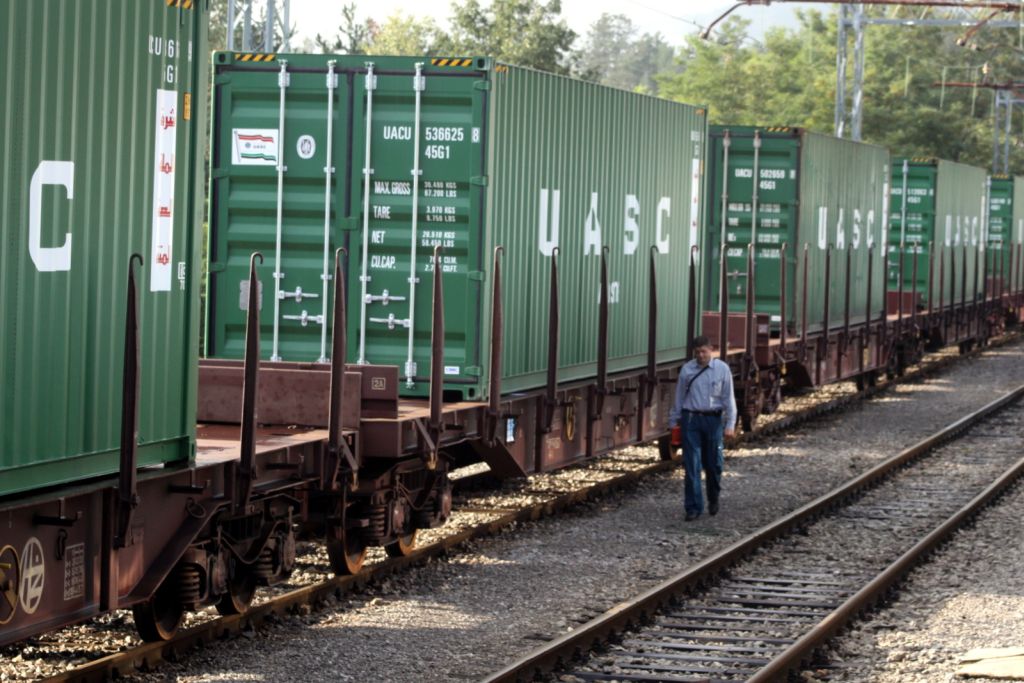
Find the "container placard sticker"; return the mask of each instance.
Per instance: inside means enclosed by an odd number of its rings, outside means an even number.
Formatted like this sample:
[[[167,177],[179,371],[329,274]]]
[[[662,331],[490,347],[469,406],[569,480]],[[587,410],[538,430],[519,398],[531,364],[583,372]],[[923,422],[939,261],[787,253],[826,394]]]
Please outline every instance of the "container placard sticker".
[[[150,260],[150,291],[170,291],[172,278],[173,216],[174,209],[177,102],[177,91],[156,89],[156,117],[155,126],[152,230],[152,242]]]
[[[232,132],[232,165],[255,165],[276,166],[278,162],[278,129],[244,129],[234,128]]]
[[[315,153],[316,149],[315,139],[311,135],[305,134],[298,138],[296,145],[296,150],[299,157],[305,160],[311,159]]]

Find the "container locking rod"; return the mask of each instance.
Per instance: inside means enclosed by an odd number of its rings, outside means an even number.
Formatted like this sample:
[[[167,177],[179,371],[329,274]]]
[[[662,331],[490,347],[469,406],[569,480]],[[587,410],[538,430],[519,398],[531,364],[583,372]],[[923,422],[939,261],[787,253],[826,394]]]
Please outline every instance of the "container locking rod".
[[[376,77],[374,73],[374,66],[373,62],[366,62],[367,72],[365,79],[366,103],[364,174],[362,247],[360,313],[359,336],[359,345],[357,363],[362,364],[367,364],[365,352],[367,312],[366,306],[367,284],[370,279],[368,272],[369,214],[370,185],[373,172],[371,161],[373,95],[376,86]]]
[[[276,232],[275,241],[275,269],[273,274],[275,291],[274,298],[274,315],[273,338],[271,361],[282,361],[279,350],[280,288],[284,275],[281,270],[283,221],[283,181],[284,175],[287,170],[283,158],[285,127],[285,106],[286,90],[289,84],[290,80],[287,70],[287,60],[281,60],[278,80],[279,90],[279,126],[278,131],[277,196]]]
[[[320,317],[321,323],[327,319],[328,293],[329,282],[331,278],[330,265],[331,210],[332,180],[334,169],[332,164],[333,150],[334,96],[337,85],[337,76],[335,72],[336,60],[329,60],[326,80],[327,96],[327,119],[325,161],[324,237],[323,254],[322,291],[322,313]],[[321,335],[321,350],[318,362],[327,363],[327,325],[322,324]]]
[[[405,366],[406,382],[406,388],[414,387],[415,365],[413,358],[415,331],[414,327],[415,311],[415,295],[416,285],[419,280],[416,275],[416,262],[417,242],[419,178],[422,172],[420,166],[420,130],[422,93],[425,88],[425,79],[422,74],[423,63],[416,63],[413,84],[415,95],[413,168],[411,172],[413,181],[412,196],[412,213],[410,251],[409,300],[407,358]],[[439,263],[435,263],[435,268],[439,267]]]

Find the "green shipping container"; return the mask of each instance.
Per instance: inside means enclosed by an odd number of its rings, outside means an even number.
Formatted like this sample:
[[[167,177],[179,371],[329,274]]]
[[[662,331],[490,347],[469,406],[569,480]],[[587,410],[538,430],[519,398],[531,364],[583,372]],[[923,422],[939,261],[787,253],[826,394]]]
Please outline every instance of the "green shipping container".
[[[36,0],[0,3],[0,92],[0,148],[3,167],[0,269],[0,320],[4,321],[0,374],[0,496],[118,471],[128,269],[132,253],[142,254],[145,264],[137,268],[140,343],[138,458],[140,465],[187,461],[193,454],[198,319],[197,232],[202,207],[202,152],[205,139],[206,46],[207,12],[191,1],[119,0],[99,3],[70,0]]]
[[[989,204],[987,238],[986,242],[987,254],[986,262],[987,268],[986,272],[989,278],[1010,278],[1010,263],[1011,245],[1013,241],[1015,201],[1014,192],[1015,180],[1013,176],[994,175],[989,178]]]
[[[261,272],[263,357],[308,363],[327,359],[331,288],[326,286],[335,247],[347,247],[349,361],[399,366],[403,395],[424,396],[428,389],[434,247],[440,244],[445,307],[444,371],[446,396],[477,400],[487,397],[493,249],[503,247],[504,330],[503,392],[520,391],[544,385],[547,365],[550,256],[558,249],[560,300],[559,381],[596,375],[601,252],[608,247],[610,319],[609,372],[640,367],[646,362],[650,253],[655,247],[659,300],[657,344],[659,362],[684,356],[689,256],[699,237],[701,168],[707,129],[702,109],[498,63],[488,59],[216,54],[215,58],[207,356],[229,358],[242,357],[249,254],[259,249],[267,259]]]
[[[905,294],[914,292],[914,263],[916,254],[917,268],[916,291],[926,305],[931,297],[939,300],[940,258],[942,274],[945,280],[942,301],[947,305],[955,299],[958,304],[963,296],[968,301],[981,294],[984,283],[980,274],[984,248],[985,211],[987,198],[987,175],[983,169],[945,160],[896,158],[892,165],[892,184],[887,279],[889,292],[899,291],[901,252],[903,260],[903,290]],[[932,280],[933,292],[929,292],[929,267],[934,249],[935,259]],[[955,282],[949,275],[954,268]],[[966,289],[963,278],[966,266]]]
[[[828,296],[828,328],[843,326],[846,314],[847,251],[850,257],[850,323],[863,322],[868,308],[868,275],[872,279],[870,309],[873,318],[882,315],[884,290],[884,249],[874,248],[874,262],[869,269],[869,247],[885,243],[889,157],[886,148],[845,140],[794,128],[766,128],[711,126],[708,176],[706,244],[709,256],[705,284],[707,311],[720,312],[720,253],[725,248],[729,313],[744,313],[747,308],[747,248],[755,242],[755,312],[769,315],[773,331],[780,327],[782,312],[782,273],[785,268],[785,311],[788,335],[803,330],[803,287],[804,253],[807,259],[806,326],[809,332],[824,329]],[[826,255],[830,246],[829,279],[826,283]],[[758,180],[755,199],[755,164]]]

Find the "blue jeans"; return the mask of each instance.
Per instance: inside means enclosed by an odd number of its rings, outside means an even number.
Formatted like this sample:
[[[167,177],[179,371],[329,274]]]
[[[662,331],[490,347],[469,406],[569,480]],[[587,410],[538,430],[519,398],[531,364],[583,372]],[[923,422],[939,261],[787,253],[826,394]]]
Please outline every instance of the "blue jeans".
[[[683,460],[685,472],[684,499],[686,513],[701,514],[704,508],[701,487],[701,468],[705,470],[707,493],[709,503],[716,503],[719,497],[724,460],[723,421],[720,416],[704,415],[683,412],[682,418],[684,435],[683,442]]]

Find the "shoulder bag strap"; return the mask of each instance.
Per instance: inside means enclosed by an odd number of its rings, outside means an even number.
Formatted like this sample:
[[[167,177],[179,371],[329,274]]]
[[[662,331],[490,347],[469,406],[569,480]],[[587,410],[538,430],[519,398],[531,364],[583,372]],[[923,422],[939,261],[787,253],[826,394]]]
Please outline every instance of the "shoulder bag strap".
[[[685,401],[691,387],[696,380],[701,375],[710,368],[711,364],[705,366],[686,384],[684,392],[683,400]]]

